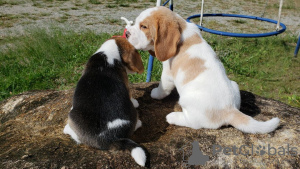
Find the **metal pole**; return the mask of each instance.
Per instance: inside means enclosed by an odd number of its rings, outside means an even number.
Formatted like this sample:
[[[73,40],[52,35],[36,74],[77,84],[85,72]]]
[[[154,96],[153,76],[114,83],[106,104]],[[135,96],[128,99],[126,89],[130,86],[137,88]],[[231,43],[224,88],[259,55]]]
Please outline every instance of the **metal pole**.
[[[147,72],[146,82],[150,82],[151,80],[152,71],[153,67],[154,57],[151,55],[149,55],[148,63]],[[161,6],[161,0],[157,0],[156,6]]]
[[[173,11],[173,0],[170,0],[170,2],[169,9]]]
[[[161,6],[161,0],[157,0],[156,6]]]
[[[294,57],[298,57],[297,56],[299,50],[300,44],[300,34],[297,42],[297,45],[294,53]]]
[[[276,29],[276,31],[278,31],[280,26],[280,23],[281,11],[283,3],[283,0],[280,0],[280,3],[278,15],[278,19]]]
[[[204,6],[204,0],[202,0],[201,9],[200,22],[200,24],[198,25],[202,26],[203,16],[203,12],[204,8],[203,10]]]

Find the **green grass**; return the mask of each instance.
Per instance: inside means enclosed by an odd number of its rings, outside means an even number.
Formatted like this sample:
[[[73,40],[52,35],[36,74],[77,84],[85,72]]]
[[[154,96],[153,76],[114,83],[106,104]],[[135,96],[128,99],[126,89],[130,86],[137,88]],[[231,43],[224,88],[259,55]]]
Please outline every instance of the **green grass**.
[[[97,34],[91,31],[83,32],[79,34],[72,31],[68,31],[60,28],[52,27],[49,32],[43,29],[37,28],[28,31],[26,36],[15,38],[4,39],[0,40],[0,45],[5,49],[0,51],[0,100],[2,100],[13,95],[29,90],[50,89],[65,89],[74,87],[79,79],[84,68],[84,65],[88,59],[101,45],[104,41],[112,36],[108,34]],[[145,81],[146,73],[139,75],[130,75],[130,80],[133,82],[140,82]],[[154,69],[161,71],[161,65],[157,60]],[[148,54],[145,52],[141,52],[143,60],[147,60]],[[158,78],[152,78],[159,81],[159,77],[158,73],[154,73]]]
[[[90,0],[88,1],[92,4],[102,4],[100,0]]]
[[[11,96],[29,90],[60,89],[69,89],[74,87],[79,79],[84,68],[84,65],[88,59],[101,45],[104,41],[112,36],[108,34],[97,34],[92,31],[87,31],[78,33],[60,28],[52,27],[47,31],[43,29],[37,28],[28,31],[26,36],[15,38],[0,39],[0,45],[1,49],[0,56],[0,101]],[[284,35],[262,38],[233,38],[203,33],[203,36],[215,50],[226,68],[228,76],[239,84],[241,90],[246,90],[267,98],[279,100],[293,106],[300,107],[300,69],[299,58],[293,58],[293,52],[295,48],[297,37]],[[146,67],[148,60],[148,52],[140,52],[145,66],[145,72],[140,75],[129,75],[129,78],[132,83],[144,82],[146,78]],[[152,76],[152,81],[159,81],[162,68],[161,63],[155,60]],[[122,34],[120,32],[115,34]]]
[[[292,36],[283,36],[285,35],[262,38],[234,38],[222,37],[215,35],[206,35],[205,37],[215,50],[223,63],[230,78],[238,83],[241,90],[246,90],[262,96],[279,100],[294,106],[300,107],[300,63],[299,58],[294,58],[293,53],[295,49],[297,38]]]

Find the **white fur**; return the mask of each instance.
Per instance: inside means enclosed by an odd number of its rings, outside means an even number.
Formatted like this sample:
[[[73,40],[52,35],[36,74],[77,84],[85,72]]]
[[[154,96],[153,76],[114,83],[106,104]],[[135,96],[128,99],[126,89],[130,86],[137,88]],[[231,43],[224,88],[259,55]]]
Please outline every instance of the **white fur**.
[[[114,59],[116,59],[120,61],[121,60],[119,52],[118,47],[114,39],[110,39],[112,40],[109,40],[104,43],[103,44],[95,53],[102,52],[108,57],[107,60],[108,63],[112,65],[114,65]]]
[[[280,119],[276,117],[277,118],[273,118],[270,120],[265,122],[257,121],[253,119],[250,119],[250,124],[246,125],[239,125],[237,128],[242,131],[249,133],[268,133],[274,131],[277,127],[279,125],[274,125],[277,124],[280,122]]]
[[[63,131],[65,134],[69,134],[77,143],[78,144],[80,144],[81,143],[78,138],[78,137],[74,131],[73,131],[69,125],[70,124],[67,124],[64,129]]]
[[[201,33],[200,35],[200,31],[198,31],[198,28],[195,24],[191,23],[187,23],[187,26],[181,37],[181,41],[183,41],[188,38],[194,35],[195,34],[196,34],[202,38]],[[178,17],[180,17],[179,14]]]
[[[116,119],[112,121],[107,123],[107,125],[108,129],[112,129],[117,128],[130,123],[130,121],[128,120]]]
[[[151,91],[151,97],[155,99],[162,99],[170,94],[171,91],[176,87],[180,96],[179,103],[182,108],[182,112],[173,112],[167,115],[166,119],[168,123],[183,126],[190,127],[195,129],[206,128],[216,129],[223,125],[226,125],[230,123],[232,119],[225,119],[213,123],[207,113],[211,110],[225,110],[229,108],[233,110],[238,110],[240,107],[241,101],[239,88],[236,82],[230,80],[227,76],[223,65],[211,47],[202,37],[199,29],[194,24],[186,22],[186,27],[181,35],[181,41],[183,41],[190,37],[195,35],[202,39],[201,43],[190,46],[186,52],[190,58],[198,58],[204,61],[205,70],[199,74],[196,78],[187,83],[183,83],[183,81],[189,72],[184,72],[183,70],[179,69],[175,78],[170,74],[172,63],[176,58],[176,56],[169,59],[163,62],[163,70],[159,86]],[[138,49],[142,49],[142,50],[154,48],[145,37],[145,34],[137,26],[145,16],[151,15],[151,12],[157,8],[152,8],[142,12],[140,16],[137,17],[136,25],[130,31],[131,35],[129,38],[129,42],[133,44]],[[247,125],[235,126],[242,131],[252,133],[266,133],[275,130],[280,120],[276,118],[266,122],[259,122],[250,117],[251,119]],[[148,45],[141,47],[135,44],[148,44]],[[162,26],[169,26],[167,25],[159,25]],[[177,17],[181,17],[178,14]]]
[[[133,98],[131,98],[131,102],[132,102],[134,107],[137,108],[139,107],[139,104],[137,100]]]
[[[142,124],[141,120],[138,119],[136,124],[135,128],[134,132],[135,131],[142,126]]]
[[[128,40],[136,49],[147,50],[153,50],[153,48],[149,48],[150,46],[149,47],[150,42],[147,38],[145,34],[140,29],[140,22],[144,20],[146,18],[150,16],[152,12],[158,9],[159,8],[150,8],[144,11],[137,17],[134,25],[127,28],[127,29],[131,34]]]
[[[140,166],[145,166],[146,160],[146,155],[143,149],[139,147],[137,147],[133,149],[132,148],[131,155],[133,157],[137,164],[142,165]]]

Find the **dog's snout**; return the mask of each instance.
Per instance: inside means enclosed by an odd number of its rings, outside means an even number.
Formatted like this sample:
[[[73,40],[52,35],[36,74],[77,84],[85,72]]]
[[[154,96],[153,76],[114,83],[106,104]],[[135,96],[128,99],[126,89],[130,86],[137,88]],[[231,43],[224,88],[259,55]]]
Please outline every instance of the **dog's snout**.
[[[126,31],[126,38],[128,39],[130,36],[131,35],[129,31]]]

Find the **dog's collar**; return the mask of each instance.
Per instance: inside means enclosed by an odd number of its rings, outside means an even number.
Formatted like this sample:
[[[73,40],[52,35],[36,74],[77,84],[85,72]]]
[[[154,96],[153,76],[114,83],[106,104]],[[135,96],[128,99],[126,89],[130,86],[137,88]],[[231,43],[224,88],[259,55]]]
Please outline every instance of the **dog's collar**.
[[[113,38],[116,37],[121,37],[126,39],[126,33],[127,29],[125,28],[122,36],[118,36],[116,35],[112,36]]]
[[[130,21],[124,17],[122,17],[120,18],[126,22],[126,25],[122,36],[111,36],[114,37],[121,37],[126,39],[126,34],[127,28],[131,26],[132,23],[133,25],[133,21]]]

